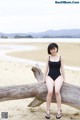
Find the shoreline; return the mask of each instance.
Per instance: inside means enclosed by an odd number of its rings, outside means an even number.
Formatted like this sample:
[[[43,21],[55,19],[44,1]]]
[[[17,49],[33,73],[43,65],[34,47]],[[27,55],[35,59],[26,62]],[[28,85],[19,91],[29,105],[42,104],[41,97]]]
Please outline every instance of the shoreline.
[[[35,42],[39,42],[39,43],[43,42],[41,43],[46,42],[46,43],[49,42],[60,42],[73,43],[80,43],[80,38],[32,38],[34,39],[30,38],[22,38],[18,39],[11,38],[7,39],[0,39],[1,44],[2,43],[9,42],[13,43],[11,42],[15,42],[18,43],[16,42],[22,43],[20,42],[24,43],[23,42],[27,43],[31,42],[29,43]]]
[[[43,65],[44,67],[46,60],[46,58],[44,58],[44,53],[47,57],[48,56],[46,51],[47,45],[50,43],[22,43],[24,44],[20,43],[17,43],[13,42],[15,43],[10,43],[0,44],[0,47],[1,51],[0,56],[1,59],[5,59],[9,61],[10,60],[16,62],[23,62],[31,64],[36,64]],[[80,54],[79,56],[77,51],[80,51],[80,44],[78,43],[58,43],[60,47],[60,51],[64,57],[65,64],[65,68],[69,70],[73,70],[76,71],[74,70],[80,71]],[[67,48],[68,46],[68,50]],[[74,48],[75,46],[75,50]],[[70,49],[72,48],[72,50]],[[74,59],[75,57],[75,61]],[[70,51],[71,50],[71,53]]]
[[[17,50],[12,52],[9,52],[5,55],[11,56],[17,58],[21,58],[22,60],[22,58],[26,60],[27,59],[40,62],[46,62],[46,60],[48,56],[47,51],[47,47],[49,43],[28,43],[24,44],[24,43],[22,44],[26,46],[26,47],[30,45],[32,45],[38,48],[35,50],[31,50],[31,49],[27,51],[28,50],[21,50],[23,51],[19,50],[21,51]],[[60,54],[64,57],[65,65],[65,66],[69,66],[72,67],[70,66],[78,67],[79,69],[80,65],[80,53],[79,55],[80,48],[80,44],[78,43],[58,43],[58,44],[60,48],[59,49],[59,54],[62,53]]]

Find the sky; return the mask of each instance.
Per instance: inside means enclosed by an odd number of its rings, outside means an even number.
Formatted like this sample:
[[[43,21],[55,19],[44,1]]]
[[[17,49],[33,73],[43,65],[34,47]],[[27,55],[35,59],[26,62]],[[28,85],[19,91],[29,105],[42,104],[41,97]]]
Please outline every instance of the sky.
[[[20,33],[37,32],[41,32],[49,30],[53,30],[68,29],[80,29],[80,4],[55,4],[55,1],[57,0],[0,0],[0,32],[7,33]],[[61,1],[59,0],[58,0],[56,1]],[[69,1],[71,0],[67,0]]]

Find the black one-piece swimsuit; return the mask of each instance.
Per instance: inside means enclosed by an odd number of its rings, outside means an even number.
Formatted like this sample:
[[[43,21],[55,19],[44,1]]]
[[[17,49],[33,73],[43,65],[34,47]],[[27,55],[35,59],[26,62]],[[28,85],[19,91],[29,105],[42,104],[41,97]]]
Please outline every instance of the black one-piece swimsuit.
[[[61,75],[60,70],[61,64],[61,60],[60,60],[57,62],[53,62],[49,60],[49,71],[48,76],[50,76],[54,81]]]

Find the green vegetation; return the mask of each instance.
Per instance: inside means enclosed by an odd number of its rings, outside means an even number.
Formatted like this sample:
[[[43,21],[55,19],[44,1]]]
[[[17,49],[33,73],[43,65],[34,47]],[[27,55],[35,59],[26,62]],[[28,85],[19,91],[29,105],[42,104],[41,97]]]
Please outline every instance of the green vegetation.
[[[15,35],[14,38],[34,38],[30,35],[24,36],[19,35]]]

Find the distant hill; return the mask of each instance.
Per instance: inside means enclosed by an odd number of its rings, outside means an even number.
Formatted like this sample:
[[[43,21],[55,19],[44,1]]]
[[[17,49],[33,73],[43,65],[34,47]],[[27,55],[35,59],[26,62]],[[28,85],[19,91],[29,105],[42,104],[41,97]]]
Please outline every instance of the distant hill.
[[[35,32],[27,33],[12,33],[10,34],[0,33],[0,37],[3,38],[7,38],[5,37],[12,38],[80,38],[80,29],[64,29],[62,30],[49,30],[44,32],[40,32],[34,33]]]
[[[49,30],[44,32],[39,32],[39,33],[31,33],[31,34],[33,37],[52,37],[53,38],[53,37],[62,37],[63,38],[63,37],[68,37],[71,38],[71,37],[79,37],[80,38],[80,29],[68,29],[66,30],[65,28],[64,30]],[[29,34],[30,34],[30,33]]]

